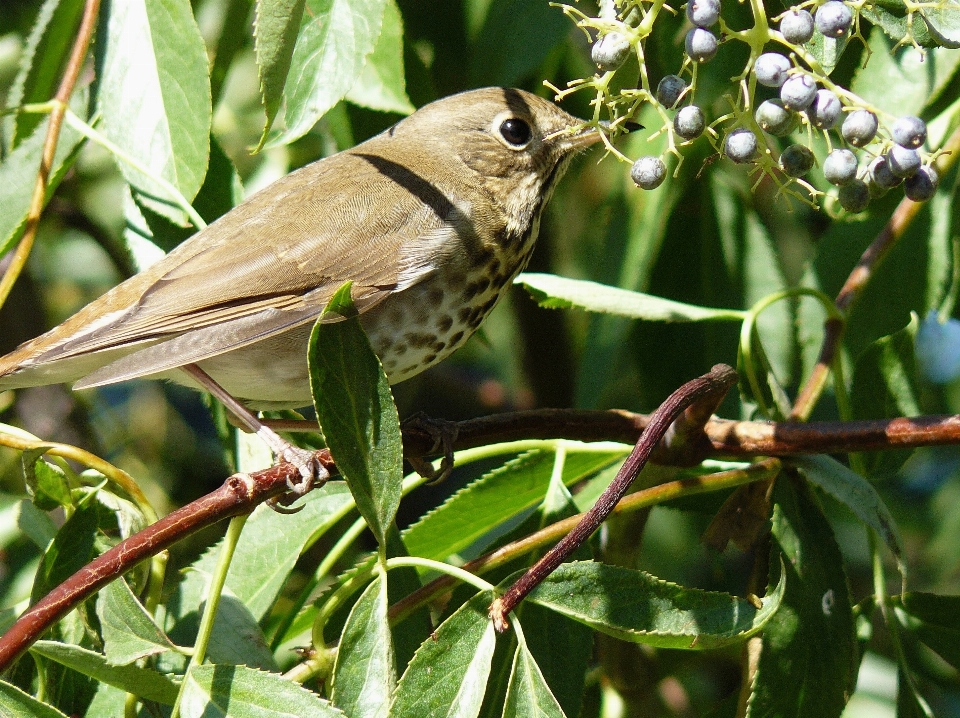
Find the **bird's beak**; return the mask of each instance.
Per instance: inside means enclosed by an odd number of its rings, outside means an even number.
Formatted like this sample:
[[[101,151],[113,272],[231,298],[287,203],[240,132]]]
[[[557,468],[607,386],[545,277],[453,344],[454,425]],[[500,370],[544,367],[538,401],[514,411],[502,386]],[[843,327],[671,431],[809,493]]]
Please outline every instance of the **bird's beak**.
[[[556,139],[565,152],[575,152],[596,144],[602,140],[602,135],[600,131],[592,127],[586,127],[575,133],[567,134],[567,130],[563,130],[552,134],[546,137],[547,140]]]

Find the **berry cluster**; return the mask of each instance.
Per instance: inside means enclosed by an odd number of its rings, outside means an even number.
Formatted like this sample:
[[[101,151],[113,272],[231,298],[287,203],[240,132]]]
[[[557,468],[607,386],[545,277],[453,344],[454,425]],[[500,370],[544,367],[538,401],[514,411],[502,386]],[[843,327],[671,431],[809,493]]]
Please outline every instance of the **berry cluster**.
[[[684,42],[685,58],[679,73],[664,76],[653,89],[644,62],[644,44],[661,10],[668,7],[663,0],[601,0],[599,16],[594,19],[569,6],[563,7],[594,39],[591,56],[599,71],[594,77],[572,82],[559,96],[590,87],[597,91],[595,122],[599,124],[602,107],[611,115],[604,129],[612,138],[650,101],[662,118],[668,141],[666,155],[641,157],[632,164],[631,177],[641,189],[655,189],[666,179],[668,154],[683,160],[682,148],[704,135],[718,152],[736,163],[753,165],[762,176],[772,177],[783,191],[815,205],[821,192],[803,178],[819,164],[841,208],[853,214],[865,210],[872,199],[903,183],[905,195],[918,202],[931,198],[937,188],[938,176],[931,164],[934,155],[923,150],[928,136],[925,123],[918,117],[888,118],[853,93],[832,81],[806,46],[810,43],[846,40],[859,34],[859,12],[863,3],[807,0],[780,15],[776,31],[768,25],[760,0],[751,2],[757,25],[750,31],[731,32],[721,16],[721,0],[688,0],[684,10],[688,22]],[[698,67],[714,59],[722,42],[741,40],[750,47],[750,58],[737,82],[738,98],[728,98],[734,110],[709,122],[704,108],[695,103]],[[637,89],[612,90],[612,78],[633,53],[640,62],[640,81]],[[827,149],[819,161],[814,150],[813,133],[822,133]],[[608,149],[622,159],[628,159],[607,142]]]

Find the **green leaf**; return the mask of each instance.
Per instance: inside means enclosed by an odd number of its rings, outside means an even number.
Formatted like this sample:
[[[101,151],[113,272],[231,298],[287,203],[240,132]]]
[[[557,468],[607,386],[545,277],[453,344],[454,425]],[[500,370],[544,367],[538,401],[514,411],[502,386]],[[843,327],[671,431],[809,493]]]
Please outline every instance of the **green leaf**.
[[[536,662],[525,645],[520,643],[515,654],[503,710],[503,718],[565,718],[565,714],[547,684]]]
[[[384,545],[387,530],[392,523],[400,501],[402,477],[402,443],[398,416],[387,377],[362,328],[350,296],[350,284],[346,283],[334,294],[311,334],[309,352],[311,387],[318,419],[328,446],[356,501],[358,509],[380,544]],[[330,321],[331,316],[343,318],[339,321]]]
[[[0,162],[0,206],[3,210],[0,214],[0,255],[5,254],[21,236],[28,212],[40,165],[42,150],[49,124],[49,118],[44,117],[31,134]],[[83,141],[83,137],[65,122],[61,129],[53,164],[53,171],[48,181],[45,203],[52,197],[54,191],[75,160]],[[70,105],[72,110],[84,117],[87,98],[86,91],[76,91]]]
[[[278,112],[303,16],[305,0],[258,0],[256,7],[255,30],[255,50],[260,82],[260,90],[266,116],[266,121],[258,148],[262,146]]]
[[[95,503],[89,502],[78,507],[57,533],[53,541],[45,551],[36,577],[31,595],[32,603],[38,600],[89,562],[95,556],[94,541],[98,526],[98,511]]]
[[[531,2],[527,0],[491,0],[483,25],[473,46],[471,56],[471,74],[474,85],[492,85],[513,86],[533,73],[558,43],[564,39],[570,30],[570,24],[559,9],[545,2]]]
[[[919,12],[925,20],[931,34],[943,47],[951,49],[960,49],[960,8],[955,1],[948,0],[936,6],[921,8]]]
[[[55,95],[72,48],[85,4],[82,0],[46,0],[41,7],[21,55],[18,72],[11,86],[6,105],[13,108],[27,104],[42,103],[52,99]],[[33,113],[16,113],[10,120],[14,129],[9,133],[11,149],[17,147],[23,140],[31,135],[44,119],[44,115]]]
[[[204,665],[192,667],[185,679],[184,693],[181,704],[181,715],[185,718],[288,718],[292,716],[309,716],[313,718],[346,718],[345,714],[309,690],[277,674],[259,671],[241,666]]]
[[[896,42],[900,42],[909,36],[923,47],[935,47],[937,42],[923,19],[923,12],[913,14],[912,20],[908,21],[908,14],[904,3],[896,0],[883,0],[860,9],[861,17],[868,19],[872,23],[880,27],[886,35]]]
[[[50,447],[42,447],[24,451],[21,458],[27,492],[40,510],[49,511],[62,506],[71,506],[73,502],[65,475],[62,470],[46,462],[42,457]]]
[[[378,576],[367,588],[353,607],[341,635],[334,670],[331,700],[351,718],[386,718],[391,697],[396,684],[394,653],[387,613],[389,605],[386,581]]]
[[[816,31],[811,41],[806,44],[806,48],[820,64],[825,74],[830,75],[836,67],[850,39],[849,33],[840,38],[828,37]]]
[[[715,309],[686,304],[649,295],[583,280],[575,280],[548,274],[522,273],[515,279],[516,283],[524,285],[539,305],[548,308],[576,308],[588,311],[654,321],[673,322],[691,322],[715,320],[742,321],[745,313],[738,310]]]
[[[403,20],[395,0],[387,0],[381,32],[376,46],[368,58],[361,74],[344,99],[358,105],[379,111],[411,114],[415,109],[407,96],[405,86],[403,42]]]
[[[166,704],[173,704],[177,697],[178,685],[169,678],[155,671],[131,665],[123,666],[111,666],[102,654],[78,646],[51,641],[39,640],[30,648],[31,652],[49,659],[90,677],[134,694],[144,699],[156,701]]]
[[[938,96],[947,86],[960,64],[960,53],[934,48],[921,52],[915,48],[907,46],[893,50],[893,40],[876,28],[870,35],[868,47],[872,54],[870,62],[858,70],[849,88],[869,103],[895,116],[920,115],[924,107],[936,100]]]
[[[808,716],[839,717],[856,681],[859,655],[851,604],[841,554],[827,521],[802,484],[779,480],[775,486],[773,525],[774,544],[771,551],[771,565],[781,565],[780,583],[786,576],[786,591],[780,607],[763,631],[759,662],[746,713],[746,718],[804,718]]]
[[[307,133],[324,114],[341,100],[357,81],[368,57],[373,51],[380,35],[386,0],[308,0],[300,33],[294,52],[284,92],[286,129],[279,136],[272,139],[270,145],[289,143]]]
[[[906,627],[920,640],[941,656],[946,661],[956,668],[960,668],[960,596],[915,592],[907,592],[899,598],[900,607],[907,613]]]
[[[851,398],[853,418],[857,420],[880,419],[917,416],[923,413],[920,407],[914,346],[919,321],[914,313],[907,327],[896,333],[883,337],[872,344],[857,358],[852,379]],[[873,452],[863,456],[869,475],[880,473],[891,475],[897,471],[910,454],[910,450]]]
[[[421,718],[473,718],[479,713],[489,674],[497,636],[486,612],[492,600],[492,592],[484,591],[473,597],[442,623],[435,633],[422,644],[399,682],[393,703],[390,708],[390,715],[399,718],[414,716]]]
[[[154,622],[143,606],[136,598],[124,579],[121,578],[110,583],[99,592],[97,611],[100,621],[106,659],[112,665],[126,665],[145,657],[173,649],[174,646],[167,636]]]
[[[0,713],[6,718],[68,718],[63,713],[53,707],[41,702],[14,686],[4,681],[0,681]]]
[[[783,580],[764,600],[759,610],[747,600],[723,593],[691,589],[658,579],[647,573],[599,563],[583,561],[562,565],[529,595],[528,599],[609,635],[631,642],[676,649],[710,649],[737,643],[758,632],[777,610],[784,594]]]
[[[262,621],[269,612],[300,555],[320,536],[335,525],[354,505],[349,489],[341,482],[331,482],[312,492],[299,502],[300,510],[292,515],[279,513],[259,505],[247,521],[235,550],[225,585],[231,594],[241,601],[257,621]],[[205,576],[213,573],[219,554],[219,542],[206,552],[193,566],[197,570],[186,577],[185,583],[196,582],[205,584]]]
[[[404,542],[411,554],[440,561],[469,547],[497,526],[542,502],[549,486],[554,464],[554,452],[540,451],[525,454],[495,469],[456,493],[443,504],[426,515],[403,533]],[[571,485],[624,457],[625,451],[583,452],[568,451],[563,472],[563,483]]]
[[[117,157],[123,176],[139,195],[137,199],[175,223],[187,225],[186,216],[166,190],[152,178],[158,176],[172,184],[188,202],[193,200],[202,184],[207,169],[212,110],[206,50],[188,0],[131,0],[111,4],[104,35],[98,34],[100,76],[98,104],[103,120],[103,133],[123,151],[148,169],[149,175]]]
[[[17,517],[17,526],[41,551],[45,551],[56,536],[57,527],[48,514],[40,510],[30,500],[23,500],[19,502]]]
[[[872,485],[864,478],[829,456],[824,455],[792,457],[790,461],[804,478],[816,485],[852,511],[861,521],[874,530],[893,552],[902,573],[906,570],[903,560],[904,547],[897,527],[892,515]]]

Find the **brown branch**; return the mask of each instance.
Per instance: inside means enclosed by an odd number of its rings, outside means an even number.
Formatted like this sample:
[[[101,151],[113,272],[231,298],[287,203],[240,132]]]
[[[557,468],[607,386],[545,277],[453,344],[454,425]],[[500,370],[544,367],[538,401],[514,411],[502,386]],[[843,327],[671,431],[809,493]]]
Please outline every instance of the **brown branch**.
[[[83,16],[62,78],[54,98],[36,180],[21,239],[14,253],[10,264],[0,280],[0,305],[4,304],[13,286],[26,263],[34,242],[44,205],[49,177],[53,166],[63,120],[93,34],[101,0],[86,0]]]
[[[110,549],[75,573],[26,611],[0,639],[0,672],[5,670],[54,623],[105,585],[176,542],[223,519],[250,512],[259,504],[288,491],[287,480],[299,480],[299,469],[285,462],[277,466],[251,474],[236,474],[228,478],[220,488],[172,513]],[[328,469],[334,469],[329,451],[316,452],[317,459]]]
[[[493,601],[489,609],[489,614],[497,631],[504,632],[508,626],[507,615],[537,586],[592,535],[624,496],[639,473],[646,464],[657,445],[676,421],[695,405],[702,402],[708,407],[715,408],[737,380],[737,374],[731,367],[721,364],[714,367],[710,373],[686,383],[670,395],[652,415],[648,426],[613,480],[594,505],[568,534],[520,577],[504,594]],[[696,410],[687,414],[684,430],[690,436],[696,430],[689,424],[698,416],[706,420],[710,413]]]

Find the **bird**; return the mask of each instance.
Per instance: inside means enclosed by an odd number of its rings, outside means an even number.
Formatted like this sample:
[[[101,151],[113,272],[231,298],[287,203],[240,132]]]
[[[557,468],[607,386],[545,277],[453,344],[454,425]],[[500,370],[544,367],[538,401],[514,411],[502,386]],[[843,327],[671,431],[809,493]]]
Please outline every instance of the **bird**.
[[[78,390],[139,378],[165,379],[211,392],[279,454],[297,464],[305,476],[318,468],[305,466],[304,455],[262,424],[249,409],[300,408],[312,404],[307,355],[310,331],[334,292],[349,280],[360,322],[391,384],[410,378],[447,357],[473,334],[531,258],[545,205],[575,153],[601,140],[601,133],[542,97],[519,89],[491,87],[451,95],[428,104],[367,141],[303,167],[270,184],[179,245],[158,262],[121,283],[48,332],[0,358],[0,390],[69,382]]]

